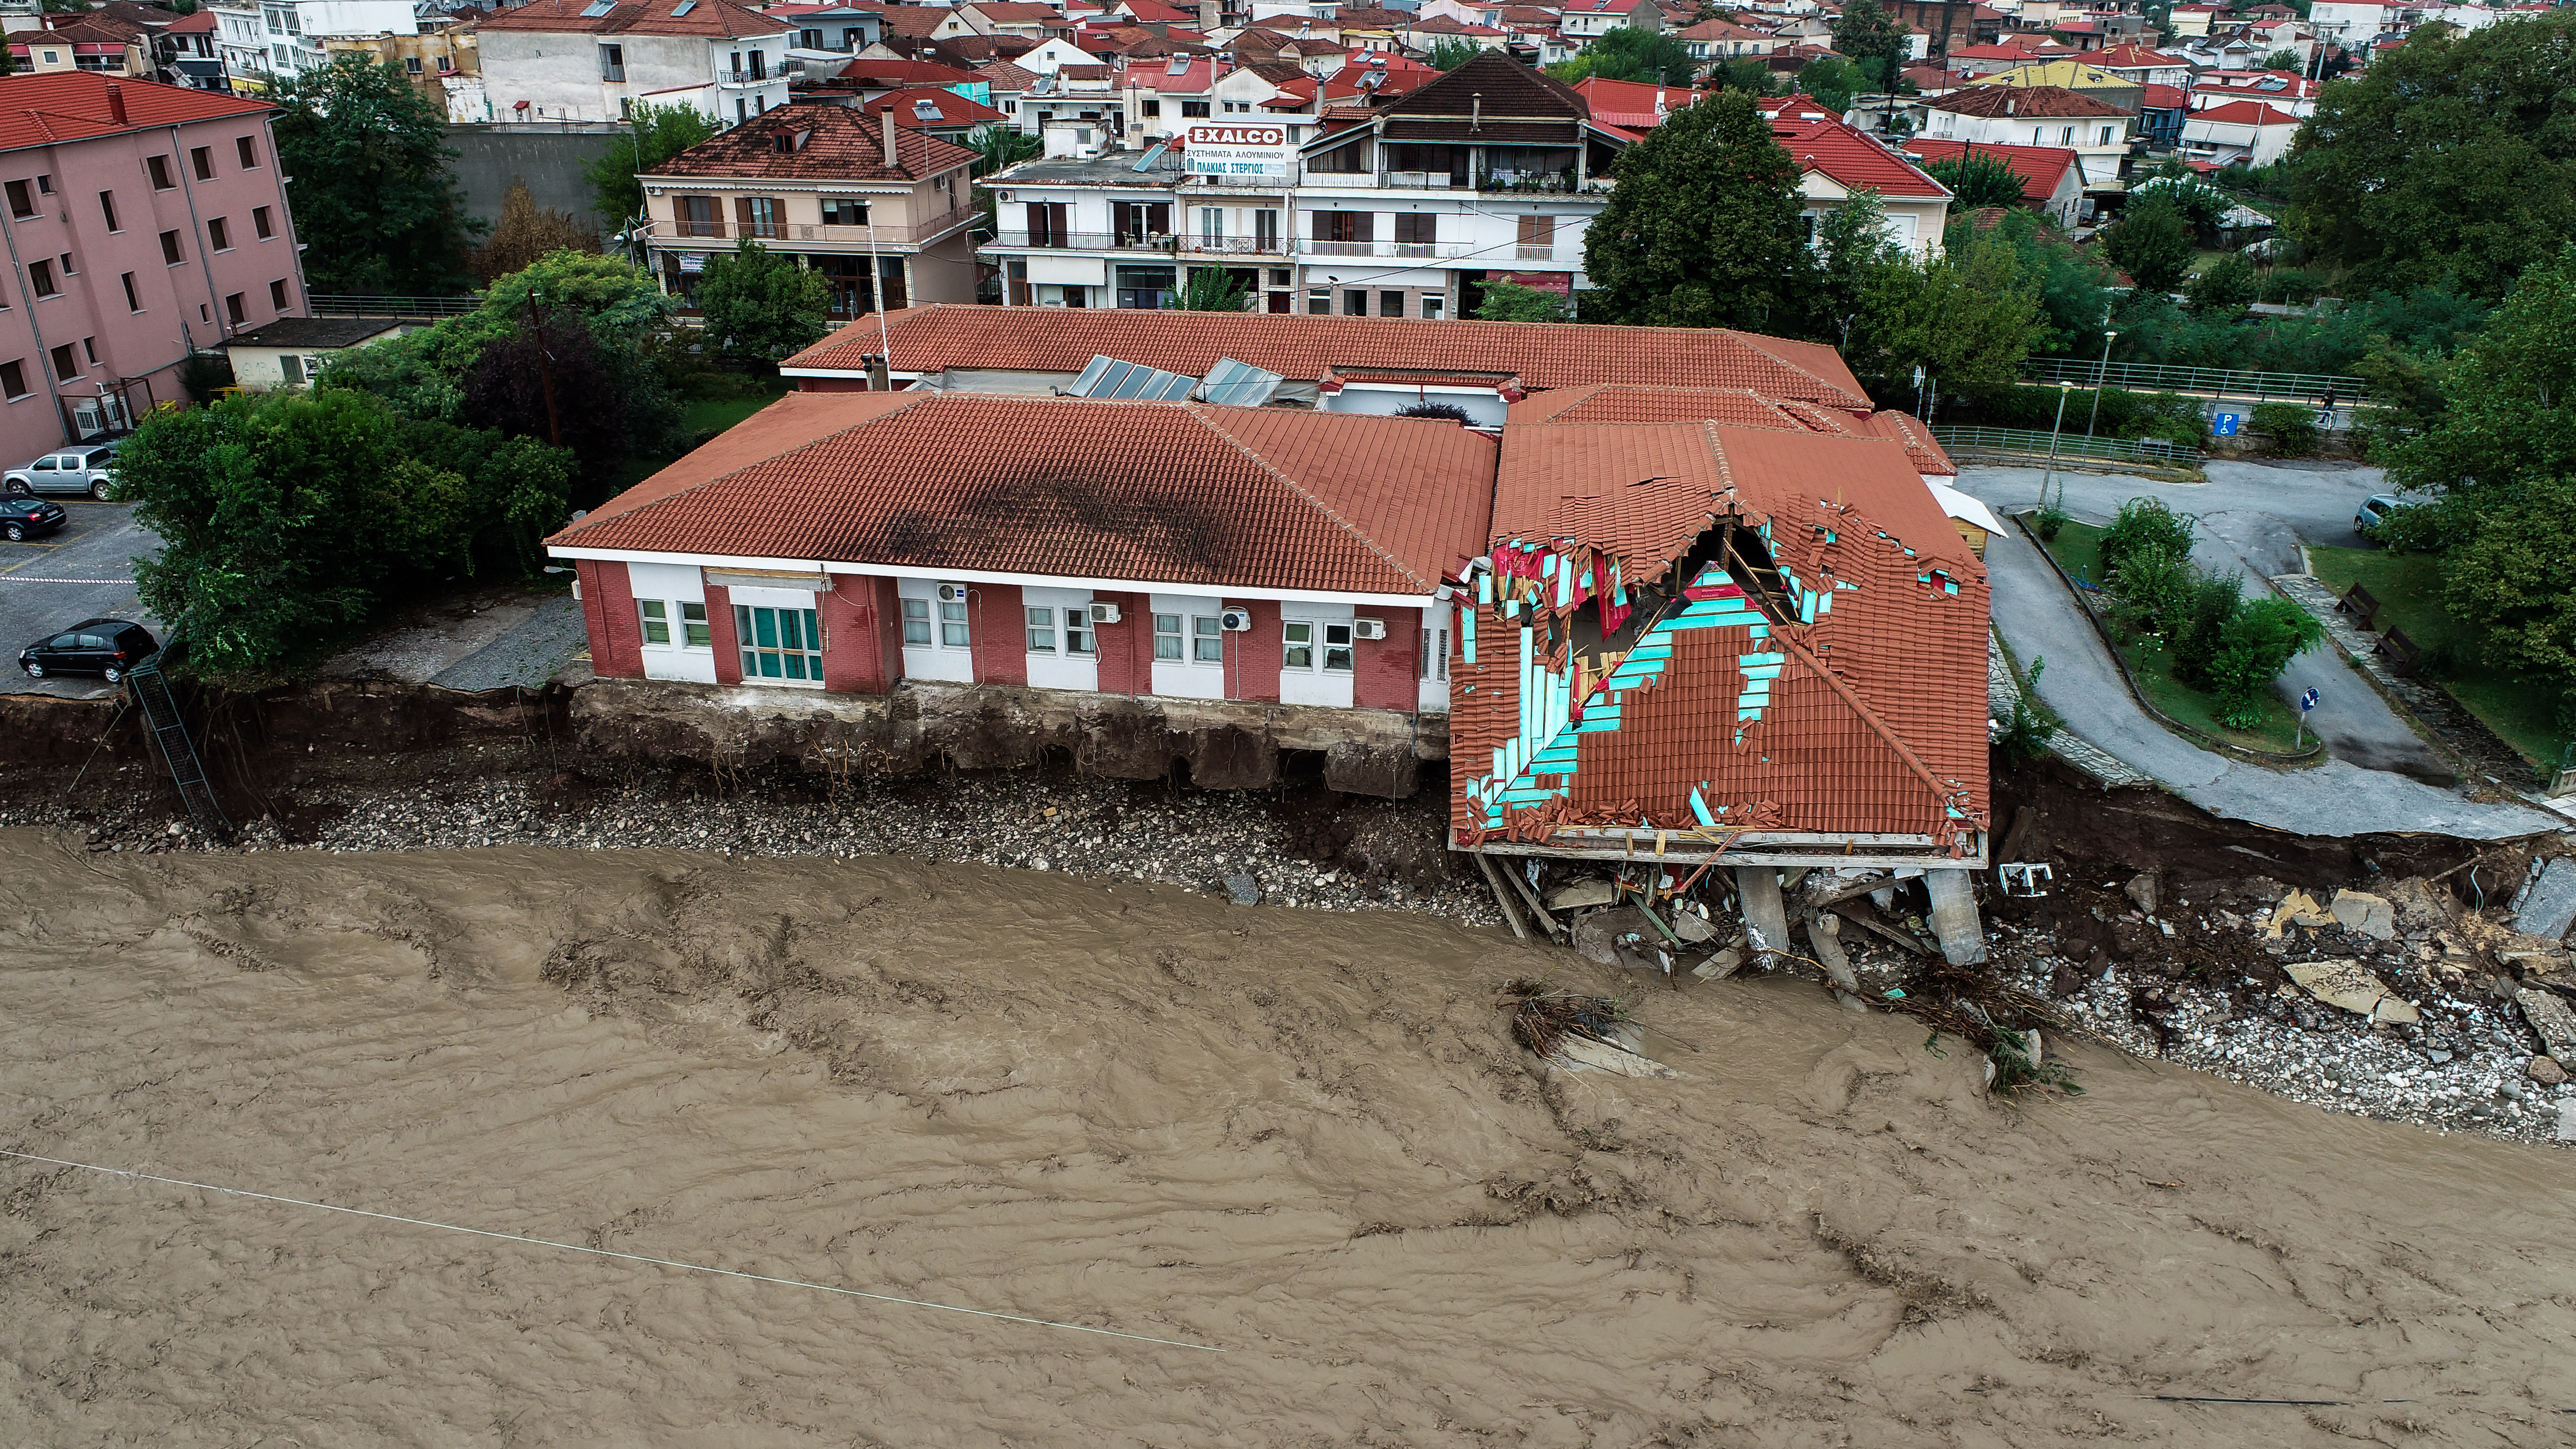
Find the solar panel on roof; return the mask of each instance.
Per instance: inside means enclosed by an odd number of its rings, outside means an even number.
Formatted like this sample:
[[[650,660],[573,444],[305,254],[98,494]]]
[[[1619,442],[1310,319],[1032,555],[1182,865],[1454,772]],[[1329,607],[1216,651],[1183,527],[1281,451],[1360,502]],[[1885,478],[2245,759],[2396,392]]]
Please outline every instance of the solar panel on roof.
[[[1211,368],[1198,396],[1211,403],[1228,406],[1259,407],[1268,403],[1285,380],[1283,376],[1228,357],[1223,357]]]
[[[697,0],[683,0],[675,6],[672,12],[673,18],[683,17],[690,13],[695,7]]]
[[[1156,141],[1131,168],[1136,173],[1148,172],[1166,153],[1170,144],[1169,139]]]
[[[1097,355],[1063,395],[1100,399],[1185,400],[1199,384],[1198,379]]]
[[[615,0],[594,0],[580,14],[585,18],[596,18],[607,15],[614,9]]]

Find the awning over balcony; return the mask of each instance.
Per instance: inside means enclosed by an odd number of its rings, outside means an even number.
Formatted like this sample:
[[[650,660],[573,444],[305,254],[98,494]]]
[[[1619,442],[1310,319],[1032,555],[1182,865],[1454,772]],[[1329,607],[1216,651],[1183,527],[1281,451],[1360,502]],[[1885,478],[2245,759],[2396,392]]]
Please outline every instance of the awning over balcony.
[[[1033,284],[1104,286],[1107,281],[1107,265],[1104,259],[1094,257],[1034,255],[1027,257],[1027,281]]]

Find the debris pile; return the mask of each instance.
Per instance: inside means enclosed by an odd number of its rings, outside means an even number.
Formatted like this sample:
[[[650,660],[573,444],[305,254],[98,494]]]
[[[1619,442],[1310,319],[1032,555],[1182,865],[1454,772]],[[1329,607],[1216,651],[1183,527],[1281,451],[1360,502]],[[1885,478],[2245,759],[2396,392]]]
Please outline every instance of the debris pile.
[[[1540,981],[1517,979],[1505,984],[1499,1006],[1511,1012],[1509,1031],[1516,1042],[1553,1067],[1574,1071],[1593,1070],[1635,1077],[1673,1078],[1682,1074],[1645,1054],[1644,1032],[1629,1014],[1629,997],[1612,997],[1559,991]]]

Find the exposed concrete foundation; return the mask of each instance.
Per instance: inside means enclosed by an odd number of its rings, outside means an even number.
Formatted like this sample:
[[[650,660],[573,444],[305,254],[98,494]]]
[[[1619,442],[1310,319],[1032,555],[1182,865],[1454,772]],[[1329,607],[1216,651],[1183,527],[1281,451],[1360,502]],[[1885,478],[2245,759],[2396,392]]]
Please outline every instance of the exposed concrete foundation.
[[[1929,921],[1948,961],[1956,966],[1986,960],[1986,946],[1969,871],[1954,869],[1926,869],[1923,878],[1930,904]]]
[[[571,724],[580,743],[606,756],[660,761],[689,760],[728,770],[788,763],[829,774],[901,775],[936,767],[991,769],[1033,765],[1059,750],[1083,773],[1107,778],[1162,779],[1184,769],[1191,783],[1204,788],[1259,788],[1278,783],[1284,750],[1321,753],[1330,789],[1400,799],[1417,789],[1419,761],[1447,759],[1446,716],[1249,702],[1126,697],[1006,686],[907,682],[887,697],[654,681],[600,680],[582,689],[572,702]]]

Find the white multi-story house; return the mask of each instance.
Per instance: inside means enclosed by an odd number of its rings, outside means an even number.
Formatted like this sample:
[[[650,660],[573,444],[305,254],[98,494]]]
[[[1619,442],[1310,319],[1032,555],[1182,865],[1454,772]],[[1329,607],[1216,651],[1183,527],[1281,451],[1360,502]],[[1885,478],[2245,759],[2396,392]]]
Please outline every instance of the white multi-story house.
[[[1567,42],[1577,46],[1614,28],[1628,28],[1660,33],[1665,27],[1663,11],[1653,0],[1567,0],[1560,12],[1560,29]]]
[[[215,6],[219,43],[228,77],[237,93],[262,93],[271,78],[288,78],[329,64],[328,39],[387,35],[410,36],[421,33],[413,0],[263,0],[259,3]]]
[[[1213,173],[1203,146],[1116,151],[1105,127],[1086,144],[1062,127],[1048,131],[1051,154],[980,182],[995,198],[998,231],[984,258],[1002,269],[1008,305],[1160,308],[1200,270],[1220,270],[1263,312],[1443,319],[1472,315],[1487,283],[1509,282],[1570,297],[1585,286],[1582,259],[1586,229],[1607,200],[1610,168],[1627,136],[1594,123],[1580,94],[1506,56],[1489,51],[1356,121],[1315,124],[1301,144],[1288,120],[1220,115],[1211,122],[1245,162],[1239,174]]]
[[[476,21],[485,94],[496,120],[620,120],[637,104],[691,104],[721,125],[737,124],[788,102],[788,51],[799,37],[799,21],[765,14],[729,0],[535,0]]]

